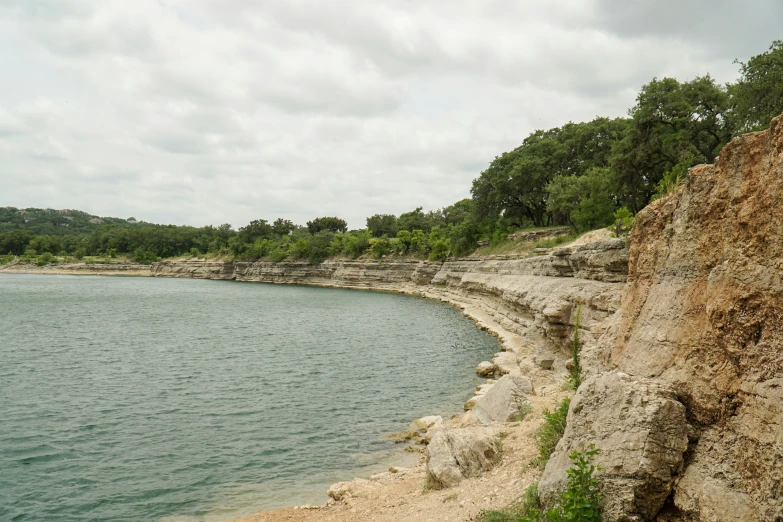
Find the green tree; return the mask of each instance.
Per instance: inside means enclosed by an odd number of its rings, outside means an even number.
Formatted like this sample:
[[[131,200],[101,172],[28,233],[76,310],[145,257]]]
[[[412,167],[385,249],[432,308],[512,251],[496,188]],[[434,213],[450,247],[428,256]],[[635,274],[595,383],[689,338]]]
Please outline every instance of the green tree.
[[[322,262],[328,258],[332,252],[330,248],[334,238],[334,233],[330,230],[322,230],[312,236],[312,237],[307,247],[307,255],[308,261],[312,264],[317,264]]]
[[[273,234],[279,238],[290,235],[296,227],[292,221],[281,218],[277,218],[272,225],[272,230]]]
[[[389,214],[376,214],[367,218],[366,221],[367,229],[369,230],[373,237],[379,238],[385,235],[393,238],[397,232],[397,220],[396,216]]]
[[[708,75],[683,83],[671,78],[655,79],[643,86],[631,111],[632,119],[629,129],[621,140],[613,147],[610,165],[615,176],[615,189],[621,206],[627,206],[634,214],[646,206],[656,191],[656,187],[665,174],[679,164],[692,165],[712,162],[731,137],[731,130],[727,118],[729,98],[725,89],[717,84]]]
[[[734,84],[729,86],[729,91],[733,108],[731,118],[734,134],[738,135],[747,132],[761,130],[769,126],[771,119],[783,113],[783,40],[775,40],[767,52],[754,56],[747,62],[734,61],[740,65],[740,79]]]
[[[595,167],[583,176],[569,175],[559,175],[554,178],[547,188],[550,194],[547,204],[548,210],[566,222],[578,232],[590,230],[611,224],[616,205],[612,192],[613,178],[612,171],[608,168],[599,168]]]
[[[311,235],[315,235],[324,230],[331,231],[332,233],[341,232],[347,232],[347,222],[337,217],[320,217],[307,222],[307,228]]]

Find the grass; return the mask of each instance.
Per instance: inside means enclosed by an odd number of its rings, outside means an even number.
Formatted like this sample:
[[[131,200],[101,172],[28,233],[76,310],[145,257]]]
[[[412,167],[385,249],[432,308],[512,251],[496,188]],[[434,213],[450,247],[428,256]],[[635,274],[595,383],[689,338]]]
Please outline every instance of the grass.
[[[501,510],[491,510],[482,512],[475,520],[475,522],[516,522],[524,520],[536,520],[530,518],[540,512],[541,508],[541,504],[538,496],[537,483],[529,486],[522,497],[518,500],[505,508]]]

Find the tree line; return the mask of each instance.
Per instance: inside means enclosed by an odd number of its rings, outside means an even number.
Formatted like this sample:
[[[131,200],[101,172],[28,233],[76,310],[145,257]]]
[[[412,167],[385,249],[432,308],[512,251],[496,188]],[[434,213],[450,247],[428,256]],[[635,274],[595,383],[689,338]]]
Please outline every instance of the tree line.
[[[772,118],[783,112],[783,41],[775,41],[766,52],[739,64],[739,80],[722,86],[708,75],[682,82],[673,78],[655,78],[643,86],[626,118],[601,118],[533,132],[515,149],[498,155],[472,183],[471,197],[441,209],[425,212],[419,207],[399,215],[379,214],[368,217],[364,229],[348,231],[347,222],[336,216],[316,218],[302,226],[280,217],[272,223],[260,218],[235,231],[230,225],[199,227],[159,225],[115,218],[97,218],[83,212],[0,208],[0,252],[16,256],[71,255],[76,257],[126,254],[141,262],[182,255],[219,254],[246,260],[306,260],[316,263],[333,256],[351,257],[400,255],[439,260],[472,252],[480,241],[503,242],[509,233],[522,228],[569,225],[576,233],[606,226],[617,220],[627,220],[651,201],[676,187],[693,165],[712,162],[725,144],[738,135],[766,128]]]

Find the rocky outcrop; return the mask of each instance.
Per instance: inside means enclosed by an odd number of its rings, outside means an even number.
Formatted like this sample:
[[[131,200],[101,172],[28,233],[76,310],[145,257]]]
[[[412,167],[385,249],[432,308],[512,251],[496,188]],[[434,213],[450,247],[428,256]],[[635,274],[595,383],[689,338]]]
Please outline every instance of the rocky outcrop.
[[[551,503],[566,486],[566,469],[571,467],[569,456],[573,451],[581,451],[593,444],[600,452],[593,462],[601,468],[598,474],[604,498],[604,519],[608,521],[652,521],[671,493],[675,479],[682,470],[684,453],[688,447],[686,409],[677,399],[674,388],[658,380],[633,378],[625,374],[614,372],[593,377],[582,384],[572,400],[568,414],[566,431],[548,462],[539,485],[539,493],[544,501]]]
[[[429,481],[435,488],[453,487],[466,478],[478,476],[484,471],[489,470],[495,464],[499,449],[496,442],[497,430],[490,427],[479,428],[471,427],[469,428],[445,428],[437,432],[432,438],[427,448],[427,461],[426,465]]]
[[[518,376],[506,375],[500,379],[475,401],[475,405],[472,410],[474,415],[485,424],[489,424],[493,422],[506,422],[518,420],[523,410],[523,405],[528,404],[527,397],[534,393],[533,386],[529,378],[524,376]]]
[[[732,520],[783,520],[783,213],[779,210],[783,201],[783,116],[773,120],[769,130],[743,136],[726,145],[715,164],[694,167],[675,194],[652,203],[637,216],[631,236],[629,282],[623,301],[616,341],[610,351],[611,364],[638,377],[654,377],[673,385],[687,409],[688,420],[693,426],[692,443],[686,459],[686,469],[674,489],[672,510],[683,520],[705,521]]]

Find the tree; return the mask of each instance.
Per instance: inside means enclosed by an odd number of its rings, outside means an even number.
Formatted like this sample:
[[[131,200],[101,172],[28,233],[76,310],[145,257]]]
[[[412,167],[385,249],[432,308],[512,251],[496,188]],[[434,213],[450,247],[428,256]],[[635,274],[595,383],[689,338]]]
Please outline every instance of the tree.
[[[272,230],[275,236],[280,237],[286,236],[290,235],[292,231],[296,228],[292,221],[281,218],[277,218],[272,225]]]
[[[708,75],[683,83],[671,78],[655,79],[643,86],[637,98],[637,104],[629,111],[632,117],[629,129],[621,140],[614,145],[609,163],[615,176],[615,187],[620,203],[635,213],[642,209],[656,192],[656,187],[665,174],[679,164],[692,165],[712,162],[731,137],[731,129],[727,119],[729,100],[726,90],[717,84]]]
[[[547,207],[550,212],[561,217],[577,232],[590,230],[611,224],[616,205],[611,190],[613,178],[611,169],[595,167],[583,176],[569,175],[557,175],[548,186],[550,196],[547,202]]]
[[[735,60],[740,66],[740,79],[734,84],[729,86],[729,91],[733,107],[731,119],[735,136],[747,132],[760,130],[768,127],[771,119],[783,113],[783,40],[775,40],[767,52],[754,56],[746,63]]]
[[[397,232],[397,219],[395,215],[389,214],[376,214],[367,218],[366,221],[367,229],[369,230],[373,237],[379,238],[385,235],[393,237]]]
[[[432,217],[422,211],[423,207],[417,207],[415,210],[401,214],[397,220],[397,231],[406,230],[411,232],[414,230],[420,230],[428,232],[433,228]]]
[[[334,233],[347,231],[347,222],[337,217],[320,217],[307,222],[307,228],[311,235],[315,235],[322,231],[327,230]]]
[[[501,216],[506,224],[522,225],[525,221],[539,227],[557,222],[556,216],[547,210],[548,191],[547,187],[555,176],[581,176],[592,168],[607,166],[615,144],[622,139],[630,125],[626,119],[597,118],[591,122],[579,123],[569,123],[561,127],[533,133],[517,148],[496,158],[490,165],[473,183],[472,191],[476,217],[485,222],[497,222]]]

